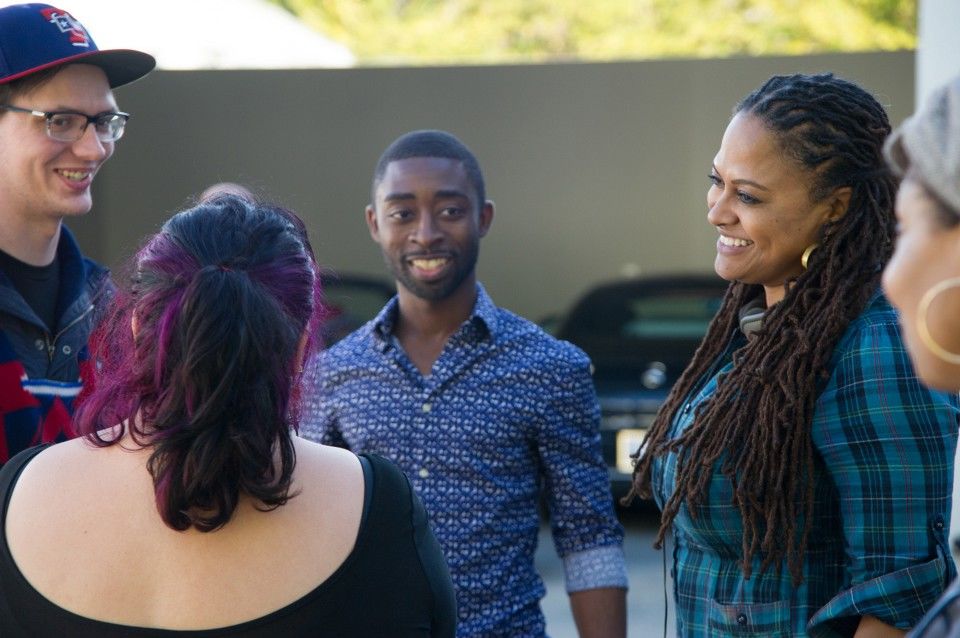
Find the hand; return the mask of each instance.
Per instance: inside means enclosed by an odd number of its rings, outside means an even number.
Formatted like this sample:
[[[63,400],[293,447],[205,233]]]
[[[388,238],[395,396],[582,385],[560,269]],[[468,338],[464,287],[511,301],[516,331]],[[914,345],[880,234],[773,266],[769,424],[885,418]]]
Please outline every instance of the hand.
[[[614,587],[585,590],[569,594],[572,613],[577,627],[580,638],[626,638],[626,590]]]
[[[900,638],[906,635],[907,632],[891,626],[872,616],[863,616],[854,635],[854,638]]]

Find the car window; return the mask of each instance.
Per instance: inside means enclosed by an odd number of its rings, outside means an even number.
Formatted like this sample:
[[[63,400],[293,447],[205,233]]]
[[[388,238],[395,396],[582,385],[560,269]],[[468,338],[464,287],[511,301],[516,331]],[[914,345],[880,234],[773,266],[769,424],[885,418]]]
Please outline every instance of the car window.
[[[721,298],[694,296],[688,297],[672,296],[670,297],[649,297],[629,300],[627,316],[615,332],[621,336],[631,338],[700,338],[705,334],[711,320],[720,307]]]
[[[576,308],[562,332],[564,338],[577,342],[580,338],[629,339],[655,339],[666,338],[699,339],[706,333],[709,323],[718,310],[722,302],[723,291],[675,291],[657,294],[646,291],[639,295],[630,295],[620,288],[588,297]]]

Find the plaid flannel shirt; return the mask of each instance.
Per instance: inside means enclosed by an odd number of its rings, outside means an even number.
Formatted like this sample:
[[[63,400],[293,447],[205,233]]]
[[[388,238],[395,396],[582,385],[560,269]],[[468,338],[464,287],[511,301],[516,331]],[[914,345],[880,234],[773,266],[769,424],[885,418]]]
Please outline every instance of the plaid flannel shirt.
[[[754,557],[752,578],[745,579],[739,566],[743,526],[738,510],[731,506],[732,487],[715,466],[707,500],[695,519],[684,506],[674,521],[674,580],[678,635],[689,636],[852,636],[860,617],[868,614],[901,629],[915,625],[957,574],[947,545],[954,460],[960,411],[957,396],[927,390],[916,377],[901,339],[896,314],[879,292],[846,331],[832,355],[829,379],[817,400],[811,427],[815,451],[813,524],[803,564],[804,582],[794,588],[786,565],[759,573],[762,557]],[[715,393],[718,375],[731,368],[731,352],[745,342],[738,333],[717,366],[721,370],[690,396],[673,424],[675,435],[691,424],[696,407]],[[676,455],[661,458],[654,467],[654,490],[661,507],[675,485]]]

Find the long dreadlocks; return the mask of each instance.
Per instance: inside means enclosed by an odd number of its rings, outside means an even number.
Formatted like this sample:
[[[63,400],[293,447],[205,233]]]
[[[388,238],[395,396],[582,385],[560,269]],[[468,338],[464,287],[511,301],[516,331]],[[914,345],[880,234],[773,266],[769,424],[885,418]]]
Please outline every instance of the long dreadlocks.
[[[651,498],[651,462],[671,452],[678,453],[675,490],[665,505],[657,541],[658,547],[683,503],[695,517],[706,496],[716,462],[722,474],[732,482],[734,503],[743,518],[742,569],[749,579],[754,555],[762,556],[761,571],[786,560],[794,583],[802,582],[802,565],[812,518],[814,453],[810,433],[814,405],[834,349],[849,323],[860,314],[877,287],[880,273],[891,253],[894,222],[892,207],[897,182],[883,162],[882,143],[891,130],[885,111],[877,101],[858,86],[829,74],[775,76],[737,105],[735,112],[757,116],[775,135],[785,153],[811,176],[810,201],[818,201],[843,186],[853,190],[845,216],[820,228],[817,248],[810,257],[807,270],[789,283],[785,297],[766,312],[763,325],[733,356],[734,368],[720,379],[715,394],[696,410],[693,423],[676,439],[668,439],[669,429],[683,403],[721,355],[738,323],[739,308],[762,291],[762,286],[733,282],[695,357],[669,395],[636,459],[633,488],[624,501],[640,496]]]

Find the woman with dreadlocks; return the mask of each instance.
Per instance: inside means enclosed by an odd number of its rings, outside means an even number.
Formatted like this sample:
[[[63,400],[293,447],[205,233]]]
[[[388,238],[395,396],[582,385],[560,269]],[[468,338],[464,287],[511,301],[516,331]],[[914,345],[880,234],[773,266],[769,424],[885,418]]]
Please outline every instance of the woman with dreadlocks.
[[[916,377],[901,340],[896,314],[878,289],[880,274],[892,251],[894,178],[885,165],[881,148],[890,128],[884,109],[859,86],[828,75],[775,76],[738,104],[709,173],[708,221],[719,230],[715,270],[732,284],[694,359],[675,386],[638,454],[632,494],[655,499],[663,512],[658,545],[672,528],[674,544],[674,586],[679,636],[898,636],[918,621],[956,572],[946,545],[959,410],[956,397],[925,389]]]

